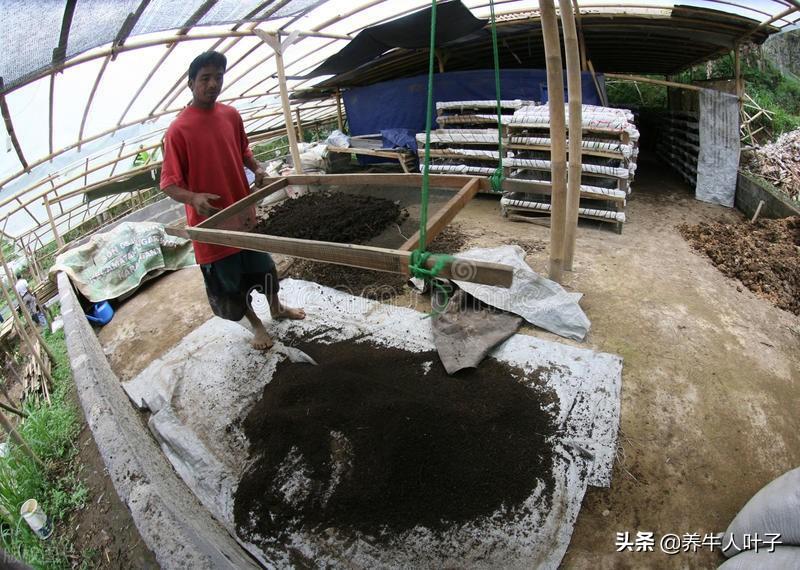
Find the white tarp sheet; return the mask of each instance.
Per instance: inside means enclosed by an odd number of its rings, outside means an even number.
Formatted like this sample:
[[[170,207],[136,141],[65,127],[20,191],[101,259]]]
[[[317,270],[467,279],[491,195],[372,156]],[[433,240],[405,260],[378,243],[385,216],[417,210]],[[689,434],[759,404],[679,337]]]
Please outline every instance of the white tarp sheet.
[[[303,281],[284,280],[281,295],[286,304],[305,307],[307,320],[266,324],[278,341],[274,350],[265,353],[249,348],[250,333],[238,324],[213,317],[123,387],[135,404],[152,412],[149,425],[176,470],[211,513],[236,537],[232,500],[248,459],[248,442],[238,426],[270,380],[277,364],[293,351],[278,340],[291,334],[324,343],[365,337],[372,343],[418,352],[435,350],[430,321],[417,311],[385,305]],[[405,532],[377,549],[366,536],[357,535],[339,543],[337,536],[294,532],[283,549],[262,549],[237,537],[246,548],[263,563],[271,567],[291,567],[288,550],[293,549],[324,567],[446,567],[557,568],[567,548],[587,485],[609,486],[619,423],[622,360],[618,357],[515,334],[491,354],[499,360],[519,367],[528,374],[548,368],[540,379],[557,394],[559,401],[553,470],[554,486],[550,508],[539,509],[537,500],[542,490],[539,484],[525,503],[530,513],[512,522],[494,521],[491,516],[433,534],[421,526]]]
[[[583,294],[567,292],[560,284],[543,277],[532,270],[524,260],[526,252],[516,244],[492,248],[477,248],[458,253],[459,258],[504,264],[514,268],[513,282],[510,288],[503,288],[455,280],[459,287],[481,301],[494,307],[517,314],[536,326],[564,337],[582,341],[590,327],[590,322],[578,303]]]

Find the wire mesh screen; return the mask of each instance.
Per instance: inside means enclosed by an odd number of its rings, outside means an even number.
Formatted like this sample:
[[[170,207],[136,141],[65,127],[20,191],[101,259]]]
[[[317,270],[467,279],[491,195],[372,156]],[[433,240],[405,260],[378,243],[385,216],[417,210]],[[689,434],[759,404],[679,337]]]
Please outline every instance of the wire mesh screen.
[[[82,0],[78,1],[32,0],[1,0],[0,5],[0,35],[4,49],[0,53],[0,75],[6,88],[10,88],[58,62],[60,58],[68,58],[114,41],[129,18],[133,19],[143,0]],[[244,20],[251,21],[268,20],[298,16],[320,4],[322,0],[150,0],[144,8],[128,36],[172,30],[194,25],[215,25],[234,24]],[[68,29],[61,33],[64,22],[70,23]],[[71,14],[71,18],[65,18],[65,13]]]

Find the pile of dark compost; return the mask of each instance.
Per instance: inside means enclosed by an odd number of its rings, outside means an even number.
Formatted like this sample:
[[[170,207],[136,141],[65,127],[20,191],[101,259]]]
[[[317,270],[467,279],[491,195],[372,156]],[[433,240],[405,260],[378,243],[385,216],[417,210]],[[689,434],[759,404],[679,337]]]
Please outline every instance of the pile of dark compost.
[[[321,364],[314,366],[282,362],[242,426],[250,442],[251,464],[239,484],[235,498],[235,519],[239,536],[284,538],[293,530],[323,531],[329,528],[378,534],[421,526],[438,529],[488,515],[495,517],[516,516],[539,482],[544,486],[540,499],[548,509],[552,492],[553,438],[558,408],[556,394],[537,385],[537,373],[527,375],[534,388],[520,382],[523,372],[489,357],[479,369],[465,371],[452,378],[446,374],[435,352],[418,353],[350,341],[328,344],[298,345]]]
[[[320,193],[306,195],[295,200],[286,201],[271,211],[269,217],[261,221],[256,229],[258,233],[345,243],[364,243],[390,226],[401,221],[406,215],[395,202],[381,198],[339,193]],[[356,268],[301,259],[297,259],[286,272],[286,277],[311,281],[355,295],[377,300],[387,300],[403,293],[407,279],[404,275]],[[431,251],[441,253],[453,253],[463,248],[468,239],[458,227],[446,227],[427,248]],[[364,207],[364,215],[367,219],[358,221],[355,227],[345,231],[337,230],[329,219],[332,212],[337,220],[345,220],[353,210],[346,214],[341,213],[342,203],[349,208]],[[325,214],[310,216],[306,215],[312,208],[319,208]],[[291,232],[296,226],[303,227],[294,234],[273,232]],[[405,240],[398,232],[398,245]],[[350,241],[348,236],[361,236]],[[300,206],[293,205],[302,200]],[[305,200],[310,196],[315,198],[311,200]]]
[[[282,202],[270,210],[267,217],[259,221],[254,231],[261,234],[330,242],[361,244],[377,236],[391,224],[400,223],[408,214],[395,202],[382,198],[336,192],[316,192]]]

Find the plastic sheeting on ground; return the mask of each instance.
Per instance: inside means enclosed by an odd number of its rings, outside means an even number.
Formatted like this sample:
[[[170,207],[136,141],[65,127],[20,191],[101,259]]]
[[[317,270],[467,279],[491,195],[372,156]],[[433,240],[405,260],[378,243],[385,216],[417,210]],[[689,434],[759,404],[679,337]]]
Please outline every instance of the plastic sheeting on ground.
[[[282,546],[266,551],[238,538],[251,553],[268,566],[289,567],[289,551],[296,551],[325,567],[382,567],[461,566],[557,568],[567,547],[587,485],[609,486],[619,423],[622,361],[619,357],[541,340],[531,336],[515,335],[493,351],[492,356],[539,378],[559,399],[553,470],[554,487],[551,506],[540,510],[536,505],[538,486],[525,504],[532,507],[521,521],[503,522],[486,517],[434,535],[421,526],[403,533],[376,549],[368,538],[357,534],[342,543],[336,537],[293,532]],[[123,387],[135,404],[152,412],[149,425],[176,470],[211,513],[236,537],[232,499],[248,458],[248,443],[239,426],[288,351],[280,342],[267,354],[249,347],[250,332],[238,324],[213,317]],[[415,310],[382,304],[311,283],[289,279],[282,282],[281,296],[286,305],[303,306],[309,316],[303,321],[267,322],[268,330],[279,339],[293,335],[323,343],[352,339],[417,352],[434,350],[430,320]]]
[[[514,245],[491,248],[478,248],[458,253],[459,258],[503,264],[514,267],[514,279],[509,289],[455,280],[459,287],[481,301],[491,306],[517,314],[532,324],[566,338],[582,341],[590,328],[590,322],[578,303],[582,293],[569,293],[559,284],[543,277],[532,270],[524,261],[525,253],[521,247]]]
[[[50,271],[51,275],[63,270],[81,293],[92,302],[118,298],[136,289],[143,281],[166,270],[174,270],[195,264],[194,252],[190,241],[182,238],[166,235],[163,224],[148,222],[123,222],[109,231],[93,235],[88,242],[59,255]]]

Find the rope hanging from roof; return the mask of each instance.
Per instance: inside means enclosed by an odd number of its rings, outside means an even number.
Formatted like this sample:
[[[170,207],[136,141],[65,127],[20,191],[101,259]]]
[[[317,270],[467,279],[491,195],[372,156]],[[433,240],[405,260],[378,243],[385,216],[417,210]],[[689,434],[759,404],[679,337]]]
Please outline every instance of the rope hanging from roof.
[[[438,256],[434,265],[431,269],[425,268],[425,263],[432,255],[427,249],[427,232],[429,196],[430,148],[433,105],[433,90],[436,32],[436,0],[432,0],[426,113],[425,142],[421,196],[419,243],[418,247],[412,252],[409,263],[410,274],[415,277],[423,279],[428,282],[445,297],[442,306],[446,308],[449,296],[447,291],[435,278],[449,261],[453,260],[453,256],[445,255]],[[495,83],[498,120],[498,142],[500,154],[500,164],[490,178],[494,191],[501,191],[503,176],[502,158],[501,99],[499,69],[499,61],[494,10],[494,0],[490,0],[494,61]]]

